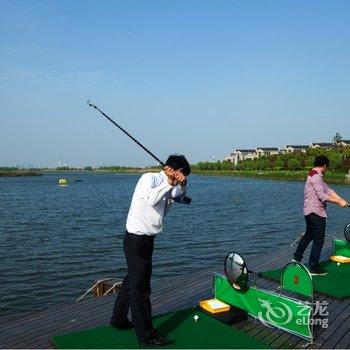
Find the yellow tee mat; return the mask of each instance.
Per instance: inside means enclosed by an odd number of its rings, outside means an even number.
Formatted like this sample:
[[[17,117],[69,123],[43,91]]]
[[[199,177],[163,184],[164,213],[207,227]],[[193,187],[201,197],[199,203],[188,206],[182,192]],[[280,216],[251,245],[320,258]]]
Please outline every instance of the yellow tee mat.
[[[338,263],[346,263],[344,264],[350,263],[350,259],[349,257],[345,257],[340,255],[334,255],[330,257],[330,260]]]
[[[214,298],[215,299],[210,299],[198,302],[200,307],[201,308],[213,314],[230,311],[230,305],[227,304],[219,300]]]

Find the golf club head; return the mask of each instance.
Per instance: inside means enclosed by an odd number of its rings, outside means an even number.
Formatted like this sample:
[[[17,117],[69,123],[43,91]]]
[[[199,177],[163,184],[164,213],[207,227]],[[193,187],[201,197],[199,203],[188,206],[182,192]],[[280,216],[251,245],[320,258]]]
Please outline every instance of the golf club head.
[[[93,107],[96,108],[95,104],[93,103],[89,100],[87,100],[87,105],[88,103],[89,107]]]
[[[349,244],[350,242],[350,223],[346,225],[344,229],[344,234],[345,238]]]
[[[243,291],[248,288],[248,270],[247,265],[245,261],[242,256],[237,253],[233,252],[227,255],[225,259],[225,265],[224,263],[226,277],[230,285],[236,290]]]

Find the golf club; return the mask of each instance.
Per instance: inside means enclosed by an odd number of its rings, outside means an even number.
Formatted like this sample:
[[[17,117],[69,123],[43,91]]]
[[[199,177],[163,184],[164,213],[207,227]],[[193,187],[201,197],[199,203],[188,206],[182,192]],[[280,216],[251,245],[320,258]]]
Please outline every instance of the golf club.
[[[93,107],[95,109],[113,124],[118,128],[144,150],[159,163],[162,167],[166,166],[164,162],[163,162],[157,157],[148,149],[144,146],[135,138],[122,127],[119,125],[111,118],[107,115],[95,105],[95,104],[88,100],[87,103],[89,107]],[[174,198],[175,201],[185,203],[183,204],[188,204],[191,202],[191,198],[190,198],[186,196],[181,200]]]
[[[305,232],[301,233],[297,239],[290,244],[290,247],[294,246],[305,234]]]

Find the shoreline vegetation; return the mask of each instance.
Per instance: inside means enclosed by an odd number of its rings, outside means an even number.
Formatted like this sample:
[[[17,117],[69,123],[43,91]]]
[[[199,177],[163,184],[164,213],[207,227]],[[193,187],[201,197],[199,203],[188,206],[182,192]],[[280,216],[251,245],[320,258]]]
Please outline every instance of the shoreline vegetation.
[[[266,179],[305,181],[308,173],[312,168],[316,156],[320,155],[324,155],[328,157],[330,161],[329,171],[325,174],[325,180],[330,183],[343,184],[350,184],[350,147],[340,147],[335,144],[331,149],[313,148],[307,149],[303,152],[282,153],[268,156],[263,156],[239,161],[236,165],[230,162],[200,162],[194,166],[194,173],[205,175],[218,175],[231,176],[250,177]]]
[[[198,169],[194,164],[192,173],[197,175],[210,176],[217,176],[251,178],[278,180],[305,181],[307,174],[310,169],[300,170],[214,170],[204,170]],[[103,169],[99,168],[86,170],[86,169],[71,168],[63,169],[52,168],[31,170],[20,170],[4,171],[0,170],[0,177],[10,177],[33,176],[41,176],[47,173],[111,173],[140,174],[148,172],[156,172],[162,169],[159,167],[147,167],[143,168],[139,167],[109,167]],[[346,184],[350,185],[350,176],[346,173],[329,171],[325,176],[325,180],[330,183],[337,184]]]
[[[227,176],[248,177],[266,179],[304,181],[309,170],[312,169],[315,156],[323,154],[329,158],[330,162],[330,170],[326,173],[325,178],[329,183],[350,184],[350,147],[345,147],[339,148],[335,147],[330,150],[326,150],[319,148],[306,150],[306,152],[297,152],[266,156],[241,161],[236,164],[227,161],[207,162],[201,162],[191,165],[192,173],[194,174],[210,176]],[[160,170],[161,166],[141,167],[109,166],[105,166],[95,167],[87,166],[83,168],[66,167],[35,169],[21,169],[14,167],[0,167],[0,177],[9,176],[9,177],[26,176],[39,176],[48,172],[84,172],[101,173],[105,172],[126,173],[135,173],[156,172]]]
[[[42,172],[38,169],[28,169],[10,168],[0,168],[0,177],[22,177],[41,176],[42,174]]]
[[[287,171],[289,170],[276,170],[278,171],[268,170],[261,171],[253,170],[242,171],[236,170],[237,171],[231,170],[221,170],[217,171],[213,170],[205,171],[195,171],[192,173],[207,176],[227,176],[240,177],[245,178],[245,177],[265,179],[278,180],[303,181],[305,181],[309,170]],[[350,177],[348,177],[346,173],[337,173],[329,172],[325,174],[325,179],[328,183],[339,184],[350,184]]]

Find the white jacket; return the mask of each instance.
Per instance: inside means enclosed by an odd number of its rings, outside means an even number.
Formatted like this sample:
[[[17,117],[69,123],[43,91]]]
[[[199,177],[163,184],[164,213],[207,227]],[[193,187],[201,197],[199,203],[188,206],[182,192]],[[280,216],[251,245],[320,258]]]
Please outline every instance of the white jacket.
[[[168,184],[167,177],[163,170],[159,173],[147,173],[141,176],[135,188],[126,223],[126,228],[128,232],[140,235],[146,235],[153,236],[162,231],[163,223],[163,218],[170,208],[176,197],[183,197],[186,192],[186,187],[181,187],[180,185],[172,186]]]

